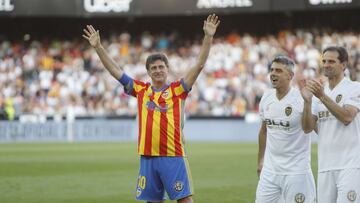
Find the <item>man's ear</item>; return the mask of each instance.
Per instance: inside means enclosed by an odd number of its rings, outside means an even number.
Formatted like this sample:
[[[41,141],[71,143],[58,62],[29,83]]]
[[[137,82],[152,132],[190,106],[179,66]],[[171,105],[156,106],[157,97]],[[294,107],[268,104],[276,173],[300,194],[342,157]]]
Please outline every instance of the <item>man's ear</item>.
[[[292,80],[294,76],[294,73],[290,71],[289,72],[290,80]]]
[[[343,71],[345,71],[347,66],[347,62],[343,62],[341,63],[343,66]]]

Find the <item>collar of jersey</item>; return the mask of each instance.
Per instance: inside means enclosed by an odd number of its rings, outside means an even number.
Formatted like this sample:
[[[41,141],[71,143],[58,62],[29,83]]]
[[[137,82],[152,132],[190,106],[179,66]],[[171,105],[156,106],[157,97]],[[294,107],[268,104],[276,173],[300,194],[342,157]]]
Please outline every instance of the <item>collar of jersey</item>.
[[[160,89],[156,89],[155,87],[151,85],[151,87],[154,92],[160,92],[167,88],[170,84],[168,83]]]

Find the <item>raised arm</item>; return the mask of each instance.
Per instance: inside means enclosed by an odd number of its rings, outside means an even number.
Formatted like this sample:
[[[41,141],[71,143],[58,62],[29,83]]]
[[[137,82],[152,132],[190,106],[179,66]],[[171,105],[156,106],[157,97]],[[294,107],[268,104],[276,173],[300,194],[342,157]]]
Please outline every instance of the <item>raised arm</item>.
[[[264,155],[266,147],[267,131],[266,127],[266,123],[264,122],[262,122],[260,130],[258,136],[258,142],[259,146],[258,151],[258,162],[257,175],[260,176],[262,168],[263,168]]]
[[[214,14],[208,16],[206,20],[204,22],[203,28],[204,32],[204,36],[199,56],[197,60],[197,62],[194,67],[193,67],[187,72],[185,76],[184,81],[188,88],[191,88],[204,66],[206,61],[209,54],[210,48],[212,43],[213,37],[219,24],[220,24],[220,20],[218,20],[218,16]]]
[[[350,124],[353,120],[358,112],[357,108],[351,105],[348,105],[340,106],[337,104],[329,97],[324,93],[323,87],[321,83],[315,80],[310,80],[308,86],[310,91],[324,104],[331,114],[335,116],[339,121],[346,125]]]
[[[309,133],[313,130],[315,130],[317,133],[317,123],[316,125],[317,117],[313,115],[312,116],[311,107],[311,101],[304,101],[304,107],[302,117],[302,128],[305,133]]]
[[[312,93],[306,85],[306,81],[304,80],[298,82],[299,87],[301,92],[301,94],[304,100],[304,104],[302,118],[302,128],[305,133],[309,133],[313,130],[317,131],[316,130],[316,116],[313,116],[311,110],[312,101],[313,95]]]
[[[101,61],[104,66],[110,73],[115,79],[119,80],[121,77],[123,73],[123,71],[122,67],[118,66],[115,62],[109,55],[102,45],[101,44],[100,39],[99,30],[95,30],[93,26],[91,25],[87,25],[86,29],[83,29],[84,33],[82,36],[89,42],[92,47],[94,47]]]

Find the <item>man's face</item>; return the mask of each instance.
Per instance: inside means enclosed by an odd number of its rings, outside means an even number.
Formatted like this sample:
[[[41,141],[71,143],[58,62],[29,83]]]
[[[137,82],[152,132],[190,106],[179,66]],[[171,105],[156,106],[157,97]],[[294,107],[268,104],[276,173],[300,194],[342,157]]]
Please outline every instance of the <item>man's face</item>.
[[[345,64],[346,63],[341,63],[339,59],[338,60],[339,53],[336,51],[328,51],[323,54],[322,65],[322,66],[324,70],[324,75],[330,79],[340,75],[343,74],[344,74]]]
[[[162,82],[166,83],[167,76],[168,72],[168,68],[165,63],[165,62],[161,60],[157,60],[155,61],[149,65],[149,67],[147,71],[152,80],[152,81],[157,83]]]
[[[292,78],[292,73],[288,70],[287,65],[281,63],[273,62],[270,68],[270,80],[273,87],[274,88],[276,89],[285,86],[289,86],[290,82]]]

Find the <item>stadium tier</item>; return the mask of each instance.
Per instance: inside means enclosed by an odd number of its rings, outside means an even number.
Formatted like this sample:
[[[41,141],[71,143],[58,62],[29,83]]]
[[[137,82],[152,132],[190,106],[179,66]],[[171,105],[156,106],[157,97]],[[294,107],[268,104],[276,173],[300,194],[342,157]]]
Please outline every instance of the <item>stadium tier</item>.
[[[236,1],[209,1],[205,0],[191,1],[182,1],[181,7],[177,1],[153,1],[154,5],[158,5],[161,12],[155,13],[146,0],[118,1],[95,0],[57,1],[23,0],[15,1],[3,0],[0,9],[0,22],[6,28],[0,35],[0,103],[3,119],[6,115],[39,114],[47,116],[59,115],[63,117],[71,106],[77,116],[134,116],[136,112],[136,101],[125,95],[122,87],[103,68],[96,54],[81,37],[82,28],[87,24],[94,24],[100,31],[104,45],[111,55],[133,77],[147,81],[144,60],[149,53],[159,51],[167,54],[170,62],[171,79],[182,77],[185,71],[193,64],[199,50],[201,28],[197,30],[192,29],[203,15],[210,12],[216,12],[222,15],[223,22],[217,35],[204,71],[193,88],[186,105],[188,116],[230,116],[241,117],[250,112],[257,112],[258,104],[263,93],[269,86],[267,61],[279,54],[289,55],[297,62],[296,77],[320,77],[320,54],[322,49],[331,44],[339,44],[347,47],[351,55],[351,60],[347,72],[348,76],[355,80],[359,79],[360,65],[359,48],[360,50],[358,19],[359,1],[332,1],[318,0],[300,1],[290,4],[283,0],[261,1],[250,0]],[[29,3],[39,6],[26,7]]]

